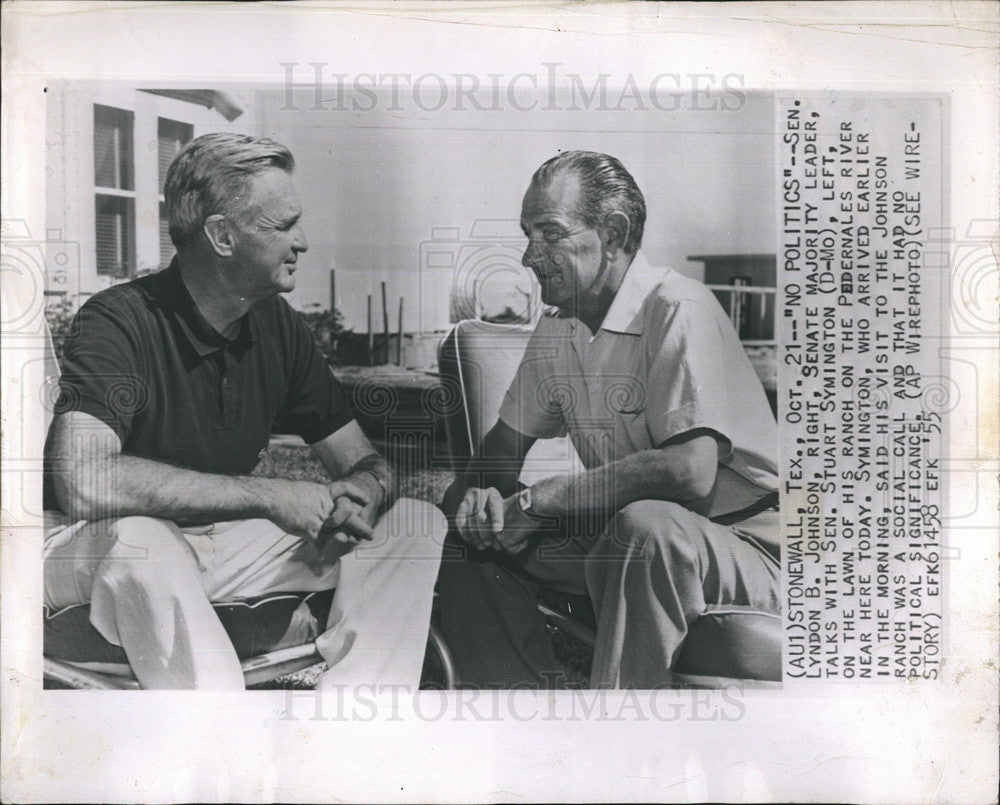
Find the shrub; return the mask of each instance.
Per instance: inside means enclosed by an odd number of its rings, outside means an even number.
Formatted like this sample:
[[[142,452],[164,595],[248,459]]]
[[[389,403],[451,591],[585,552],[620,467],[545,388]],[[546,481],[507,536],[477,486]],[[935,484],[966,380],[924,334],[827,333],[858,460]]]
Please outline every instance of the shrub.
[[[51,301],[47,302],[45,309],[45,316],[52,339],[57,358],[61,359],[64,342],[70,333],[73,320],[78,306],[74,298],[68,295],[56,297],[50,297]]]
[[[337,309],[330,310],[310,310],[300,314],[305,321],[324,356],[329,360],[333,359],[337,350],[339,336],[344,332],[341,314]]]
[[[335,309],[331,311],[323,310],[308,310],[300,314],[310,329],[321,351],[331,366],[340,366],[365,365],[367,361],[367,349],[368,339],[366,334],[359,334],[343,328],[341,313]],[[384,337],[375,335],[376,348],[380,342],[384,342]]]

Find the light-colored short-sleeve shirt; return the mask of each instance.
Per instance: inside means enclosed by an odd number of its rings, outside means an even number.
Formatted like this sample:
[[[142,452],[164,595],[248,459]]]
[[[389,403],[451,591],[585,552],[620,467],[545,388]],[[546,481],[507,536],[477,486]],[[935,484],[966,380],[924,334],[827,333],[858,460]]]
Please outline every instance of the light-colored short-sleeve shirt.
[[[719,468],[712,493],[691,507],[709,517],[742,510],[777,488],[777,426],[763,388],[728,317],[712,293],[703,284],[668,269],[651,268],[641,254],[635,257],[597,334],[576,318],[548,314],[540,320],[500,409],[500,417],[510,428],[539,439],[569,434],[585,468],[595,468],[699,429],[710,432],[719,444]]]

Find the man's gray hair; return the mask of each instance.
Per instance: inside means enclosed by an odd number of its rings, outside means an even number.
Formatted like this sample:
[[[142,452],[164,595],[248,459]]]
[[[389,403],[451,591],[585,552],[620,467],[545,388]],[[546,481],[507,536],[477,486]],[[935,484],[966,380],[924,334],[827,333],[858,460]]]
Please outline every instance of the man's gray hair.
[[[236,212],[238,200],[246,201],[250,177],[271,168],[277,168],[289,173],[294,170],[294,158],[286,147],[272,140],[229,133],[209,133],[194,139],[178,154],[169,167],[165,182],[164,195],[171,239],[178,250],[195,243],[208,216]]]
[[[595,152],[575,150],[561,153],[545,162],[532,176],[532,184],[542,186],[564,172],[569,172],[578,177],[581,189],[577,213],[584,224],[592,228],[602,227],[613,213],[621,213],[629,220],[629,231],[623,247],[626,252],[633,255],[641,245],[646,213],[645,200],[634,179],[618,159],[609,155]]]

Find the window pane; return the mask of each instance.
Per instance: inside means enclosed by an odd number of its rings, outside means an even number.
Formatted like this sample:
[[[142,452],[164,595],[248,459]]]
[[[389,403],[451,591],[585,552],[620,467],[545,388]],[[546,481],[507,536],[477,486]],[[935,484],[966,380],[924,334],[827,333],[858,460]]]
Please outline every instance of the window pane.
[[[94,136],[95,182],[97,186],[128,190],[134,190],[133,149],[133,112],[95,104],[94,109]]]
[[[96,194],[95,214],[96,222],[96,247],[97,273],[102,274],[123,277],[135,270],[135,220],[134,199],[125,197]]]
[[[180,151],[193,137],[193,125],[164,118],[158,118],[158,156],[159,178],[159,192],[163,192],[167,171],[173,159]],[[163,252],[161,248],[161,257]]]
[[[159,246],[160,260],[159,264],[161,268],[166,267],[170,262],[175,252],[175,250],[169,234],[168,220],[165,203],[160,202],[159,207]]]

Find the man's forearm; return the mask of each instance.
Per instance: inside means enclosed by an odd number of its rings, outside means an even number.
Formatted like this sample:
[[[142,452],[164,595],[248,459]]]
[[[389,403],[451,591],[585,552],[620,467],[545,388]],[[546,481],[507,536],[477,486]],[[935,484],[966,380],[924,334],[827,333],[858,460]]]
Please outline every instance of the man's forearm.
[[[517,491],[517,483],[521,468],[521,464],[515,460],[479,457],[471,460],[458,480],[463,490],[471,487],[486,488],[494,487],[500,491],[503,496],[507,497]]]
[[[645,499],[651,499],[683,502],[695,499],[708,493],[711,485],[693,481],[690,468],[685,462],[672,461],[662,450],[645,450],[611,463],[573,476],[558,476],[541,481],[532,487],[532,511],[541,515],[560,518],[583,518],[590,522],[606,518],[633,502]]]
[[[516,493],[525,456],[535,440],[499,423],[485,437],[479,448],[444,496],[441,506],[448,515],[453,514],[468,488],[496,488],[504,498]]]
[[[137,515],[157,517],[187,524],[206,523],[245,518],[269,518],[274,498],[289,481],[241,476],[236,477],[198,472],[139,457],[119,454],[90,461],[85,468],[77,467],[70,478],[65,472],[56,481],[57,497],[66,514],[88,520]]]
[[[535,440],[507,426],[501,421],[490,430],[484,438],[478,456],[471,461],[466,471],[466,476],[470,481],[469,485],[476,485],[482,488],[496,487],[504,497],[508,497],[518,490],[518,480],[524,464],[525,458]]]

